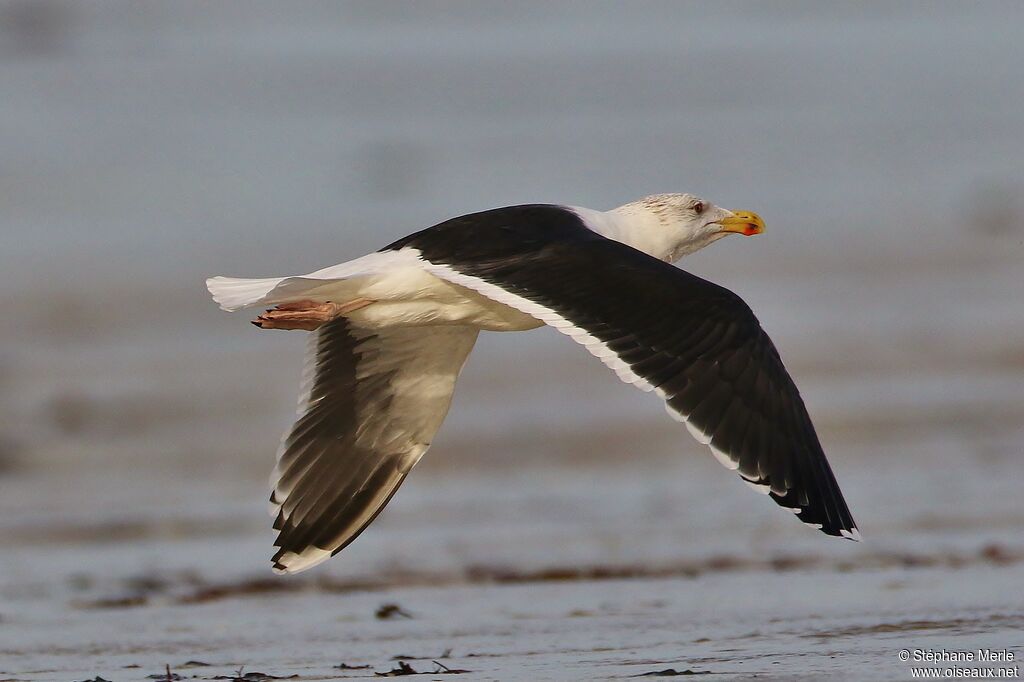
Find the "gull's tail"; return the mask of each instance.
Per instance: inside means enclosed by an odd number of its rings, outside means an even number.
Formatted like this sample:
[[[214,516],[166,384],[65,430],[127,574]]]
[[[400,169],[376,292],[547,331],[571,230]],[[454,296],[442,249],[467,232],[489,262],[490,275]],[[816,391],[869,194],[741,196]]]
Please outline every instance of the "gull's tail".
[[[256,279],[234,278],[218,276],[206,279],[206,285],[215,302],[224,310],[233,312],[248,307],[267,302],[268,296],[287,278],[268,278]]]
[[[251,279],[216,276],[206,280],[206,285],[213,298],[224,310],[232,312],[245,308],[261,305],[271,305],[304,300],[320,302],[349,300],[358,297],[361,285],[368,278],[378,277],[401,268],[419,268],[419,262],[415,254],[391,252],[373,253],[354,260],[301,276]]]
[[[252,279],[220,277],[210,277],[205,283],[214,300],[224,310],[231,312],[255,306],[269,306],[298,301],[308,300],[320,302],[340,299],[344,301],[354,287],[355,283],[346,285],[346,279],[324,279],[307,276]]]

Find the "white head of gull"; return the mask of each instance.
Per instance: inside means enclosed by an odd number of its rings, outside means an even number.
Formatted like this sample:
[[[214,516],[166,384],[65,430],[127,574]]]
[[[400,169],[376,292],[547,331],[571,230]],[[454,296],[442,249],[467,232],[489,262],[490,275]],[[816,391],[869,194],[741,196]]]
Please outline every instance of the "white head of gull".
[[[733,211],[719,207],[704,199],[685,193],[651,195],[606,212],[590,211],[586,209],[575,209],[591,222],[592,228],[609,238],[626,244],[666,262],[674,262],[687,255],[693,253],[730,234],[756,235],[764,232],[764,222],[756,213],[745,211]]]

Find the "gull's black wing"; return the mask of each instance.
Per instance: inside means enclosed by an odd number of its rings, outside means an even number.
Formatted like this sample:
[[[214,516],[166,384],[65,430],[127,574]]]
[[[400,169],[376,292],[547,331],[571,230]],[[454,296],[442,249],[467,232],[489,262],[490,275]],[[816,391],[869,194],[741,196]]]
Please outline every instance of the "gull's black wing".
[[[673,417],[685,422],[695,436],[707,444],[727,468],[734,469],[754,487],[796,513],[800,520],[831,535],[858,538],[856,527],[825,456],[802,399],[773,344],[748,306],[735,293],[589,230],[576,213],[564,207],[537,205],[498,209],[454,219],[396,242],[387,249],[415,248],[431,273],[532,315],[574,338],[616,371],[623,380],[660,394]]]

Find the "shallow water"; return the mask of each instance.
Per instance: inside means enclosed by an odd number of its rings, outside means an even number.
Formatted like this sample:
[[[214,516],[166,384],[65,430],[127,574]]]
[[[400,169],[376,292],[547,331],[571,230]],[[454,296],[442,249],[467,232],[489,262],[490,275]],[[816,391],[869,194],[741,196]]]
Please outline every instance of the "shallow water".
[[[909,679],[899,648],[1010,649],[1022,656],[1024,562],[1024,282],[1024,166],[1018,145],[1024,97],[1019,4],[904,4],[897,7],[645,3],[641,12],[616,4],[555,4],[309,7],[301,12],[250,2],[245,16],[215,6],[40,2],[44,15],[21,14],[28,3],[0,4],[0,287],[0,542],[0,679],[142,679],[165,670],[206,679],[245,670],[312,679],[370,676],[404,661],[433,673],[432,658],[470,679],[617,679],[667,669],[714,673],[716,679]],[[632,390],[554,331],[484,335],[462,377],[449,419],[428,455],[378,522],[339,557],[299,578],[271,576],[266,480],[278,436],[291,420],[303,345],[300,334],[261,334],[210,304],[200,283],[207,274],[298,273],[356,256],[449,215],[518,201],[561,201],[603,208],[652,191],[682,188],[765,215],[770,230],[760,239],[724,241],[684,265],[742,294],[771,333],[800,386],[866,543],[837,541],[806,529],[719,467],[649,396]],[[390,602],[413,616],[379,621],[373,612]]]

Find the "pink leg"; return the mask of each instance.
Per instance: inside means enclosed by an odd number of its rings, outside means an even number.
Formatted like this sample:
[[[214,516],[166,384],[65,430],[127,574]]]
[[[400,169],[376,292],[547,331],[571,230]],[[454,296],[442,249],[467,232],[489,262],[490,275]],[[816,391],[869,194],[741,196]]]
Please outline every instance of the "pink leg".
[[[281,304],[267,311],[251,322],[260,329],[277,329],[313,331],[331,320],[370,305],[373,301],[361,298],[342,304],[330,302],[319,303],[308,300]]]

